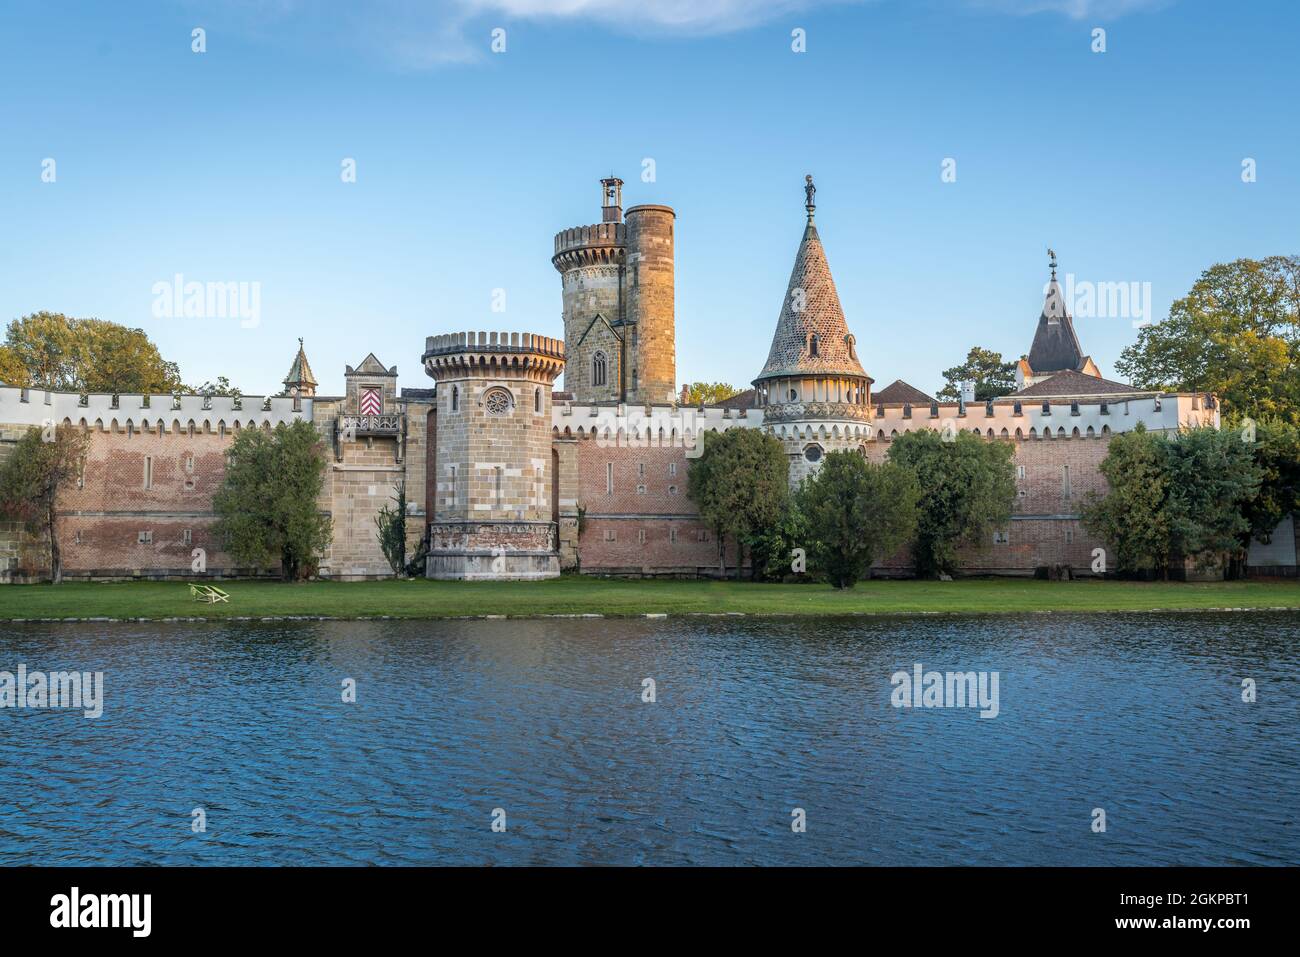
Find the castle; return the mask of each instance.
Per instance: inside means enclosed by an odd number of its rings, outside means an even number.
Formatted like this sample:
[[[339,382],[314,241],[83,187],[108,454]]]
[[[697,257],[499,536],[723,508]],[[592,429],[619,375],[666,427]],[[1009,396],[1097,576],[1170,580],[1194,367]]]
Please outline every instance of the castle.
[[[601,221],[556,233],[552,261],[561,278],[564,340],[526,332],[453,331],[428,337],[421,360],[433,387],[397,389],[398,372],[371,355],[345,370],[343,396],[320,395],[301,341],[280,395],[242,398],[183,395],[78,395],[0,386],[0,456],[32,425],[67,424],[90,432],[88,452],[75,484],[59,493],[58,534],[68,578],[189,577],[195,548],[204,550],[208,575],[267,574],[269,569],[237,569],[212,535],[212,495],[222,481],[226,451],[238,431],[306,419],[316,425],[330,454],[320,508],[333,518],[333,539],[319,565],[322,578],[361,579],[392,575],[376,540],[375,517],[402,485],[407,492],[409,553],[428,535],[427,576],[446,579],[545,578],[570,570],[596,574],[709,575],[735,566],[735,554],[717,543],[686,494],[688,473],[706,432],[759,427],[780,439],[789,455],[792,484],[815,471],[827,451],[849,449],[881,461],[895,436],[913,429],[962,429],[1015,445],[1017,499],[1011,521],[962,553],[962,569],[973,574],[1030,574],[1047,567],[1089,574],[1095,542],[1080,524],[1080,503],[1105,485],[1099,469],[1111,436],[1138,426],[1163,433],[1220,420],[1213,395],[1140,390],[1104,379],[1082,350],[1055,277],[1055,262],[1030,350],[1017,366],[1018,392],[988,402],[943,402],[900,380],[876,392],[844,314],[815,222],[815,186],[806,179],[803,230],[766,361],[747,391],[723,402],[690,408],[680,401],[675,368],[674,209],[659,204],[622,208],[622,180],[601,180]],[[12,526],[0,526],[0,581],[39,579],[45,562],[42,544]],[[1295,536],[1279,536],[1264,561],[1295,568]],[[879,574],[906,574],[900,558],[877,569]]]

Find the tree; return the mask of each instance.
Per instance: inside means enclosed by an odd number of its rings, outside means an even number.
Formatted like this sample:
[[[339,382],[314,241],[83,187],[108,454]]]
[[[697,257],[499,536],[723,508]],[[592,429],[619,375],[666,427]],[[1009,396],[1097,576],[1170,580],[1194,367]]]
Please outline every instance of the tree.
[[[213,506],[218,518],[213,528],[238,566],[263,567],[278,560],[284,580],[294,580],[314,573],[320,555],[330,543],[331,521],[318,510],[317,499],[322,489],[327,463],[323,444],[313,424],[301,420],[290,424],[280,423],[272,430],[250,428],[239,431],[229,450],[229,462],[222,485],[214,495]]]
[[[1114,435],[1099,469],[1109,484],[1105,496],[1091,495],[1084,505],[1081,516],[1085,528],[1109,549],[1114,569],[1122,577],[1158,573],[1165,578],[1172,551],[1173,521],[1169,501],[1171,447],[1166,439],[1148,432],[1140,422],[1133,431]]]
[[[836,451],[826,454],[819,471],[804,481],[797,495],[798,509],[806,526],[808,548],[815,567],[824,572],[835,588],[850,588],[869,572],[872,563],[893,553],[912,536],[916,527],[920,489],[913,473],[891,462],[872,464],[856,451]]]
[[[720,382],[714,383],[694,382],[686,385],[685,405],[714,404],[739,394],[740,390],[729,384]]]
[[[16,352],[8,346],[0,345],[0,384],[16,387],[27,387],[31,385],[31,376]]]
[[[407,508],[404,482],[397,486],[397,493],[394,497],[396,509],[386,504],[382,506],[375,518],[380,546],[395,575],[400,577],[406,570],[406,518]]]
[[[26,431],[0,469],[0,512],[12,520],[20,521],[28,532],[44,533],[48,540],[49,565],[52,583],[59,584],[62,580],[62,561],[56,530],[56,512],[59,488],[78,475],[89,440],[87,435],[69,426],[33,427]]]
[[[789,493],[788,460],[779,439],[759,430],[738,428],[719,433],[705,433],[701,457],[691,465],[688,475],[688,493],[697,506],[703,520],[715,530],[719,540],[720,570],[725,575],[725,539],[729,535],[737,542],[738,559],[736,576],[740,578],[745,548],[779,521]]]
[[[950,437],[928,429],[904,433],[893,440],[888,455],[889,460],[913,472],[921,491],[918,521],[912,543],[913,558],[918,576],[935,576],[956,571],[958,547],[980,541],[989,528],[1008,522],[1015,499],[1015,483],[1012,462],[1014,447],[1011,442],[987,441],[970,432],[957,432]]]
[[[981,402],[1016,392],[1015,373],[1016,363],[1012,361],[1004,362],[1000,353],[975,346],[970,349],[964,363],[943,372],[946,384],[937,394],[937,399],[955,401],[961,397],[961,381],[973,380],[975,384],[975,400]]]
[[[1300,425],[1300,256],[1273,256],[1261,260],[1241,259],[1206,269],[1186,296],[1173,303],[1166,320],[1140,329],[1137,342],[1125,348],[1115,366],[1141,388],[1213,392],[1221,398],[1227,412],[1260,420],[1273,416]]]
[[[1252,523],[1245,512],[1259,494],[1262,470],[1256,458],[1256,450],[1236,432],[1204,426],[1183,430],[1174,437],[1168,459],[1171,544],[1174,555],[1192,557],[1200,569],[1216,565],[1231,567],[1244,561]]]
[[[1248,548],[1251,537],[1266,543],[1283,519],[1300,511],[1300,427],[1275,417],[1256,423],[1235,422],[1229,430],[1253,446],[1261,480],[1258,494],[1246,506],[1243,512],[1250,526],[1242,546]]]
[[[190,390],[193,394],[210,397],[217,396],[241,397],[243,393],[240,388],[231,384],[226,376],[218,376],[216,382],[206,381],[201,385]]]
[[[9,323],[6,333],[7,363],[26,369],[29,386],[60,391],[112,393],[167,393],[180,390],[182,385],[177,364],[163,360],[157,348],[143,331],[103,320],[69,318],[58,313],[39,312]]]

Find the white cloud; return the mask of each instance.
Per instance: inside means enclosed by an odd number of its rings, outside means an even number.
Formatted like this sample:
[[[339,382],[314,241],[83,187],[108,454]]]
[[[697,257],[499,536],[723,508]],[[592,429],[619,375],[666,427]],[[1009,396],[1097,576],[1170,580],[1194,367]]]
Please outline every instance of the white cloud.
[[[780,16],[830,4],[857,2],[861,0],[458,0],[462,8],[470,14],[493,14],[530,19],[558,19],[589,20],[621,28],[651,28],[660,30],[708,33],[740,30],[755,26]]]
[[[720,34],[745,30],[818,8],[873,3],[908,3],[916,0],[368,0],[364,4],[308,0],[227,0],[215,5],[208,0],[177,0],[188,7],[204,9],[207,20],[226,19],[234,27],[270,43],[291,43],[303,46],[349,46],[399,69],[416,70],[479,61],[487,58],[490,29],[523,20],[556,23],[596,23],[620,33],[683,36]],[[1168,6],[1177,0],[928,0],[937,6],[1010,15],[1055,14],[1075,19],[1106,18]]]
[[[1177,0],[966,0],[970,5],[1012,15],[1026,15],[1042,13],[1056,13],[1076,20],[1106,18],[1113,19],[1127,14],[1160,9],[1170,5]]]

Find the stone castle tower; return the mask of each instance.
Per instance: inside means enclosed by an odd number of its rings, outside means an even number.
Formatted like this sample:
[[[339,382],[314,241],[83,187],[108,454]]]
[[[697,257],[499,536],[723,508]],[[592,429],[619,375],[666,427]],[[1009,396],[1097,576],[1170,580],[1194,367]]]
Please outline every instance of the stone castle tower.
[[[674,287],[674,211],[666,205],[641,205],[622,211],[622,179],[611,177],[602,180],[602,222],[568,229],[556,234],[552,261],[562,278],[564,331],[567,348],[566,389],[581,403],[618,402],[646,404],[672,403],[676,398]]]
[[[429,337],[423,359],[427,373],[437,380],[434,506],[429,527],[428,577],[440,579],[535,579],[560,574],[553,487],[555,480],[551,436],[551,387],[564,368],[564,343],[557,339],[528,333],[488,333],[482,331]]]
[[[807,219],[766,363],[753,382],[766,429],[783,440],[790,459],[790,479],[793,486],[819,467],[824,452],[860,447],[870,433],[871,412],[870,389],[872,382],[859,361],[854,336],[850,334],[815,223],[815,188],[809,175],[805,185]]]

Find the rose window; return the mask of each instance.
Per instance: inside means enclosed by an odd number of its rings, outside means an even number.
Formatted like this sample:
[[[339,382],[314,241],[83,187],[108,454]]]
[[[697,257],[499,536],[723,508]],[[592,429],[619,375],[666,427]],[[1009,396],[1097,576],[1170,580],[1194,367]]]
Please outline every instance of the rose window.
[[[492,388],[484,395],[484,404],[488,415],[496,416],[504,416],[510,412],[512,404],[511,397],[508,391],[502,388]]]

